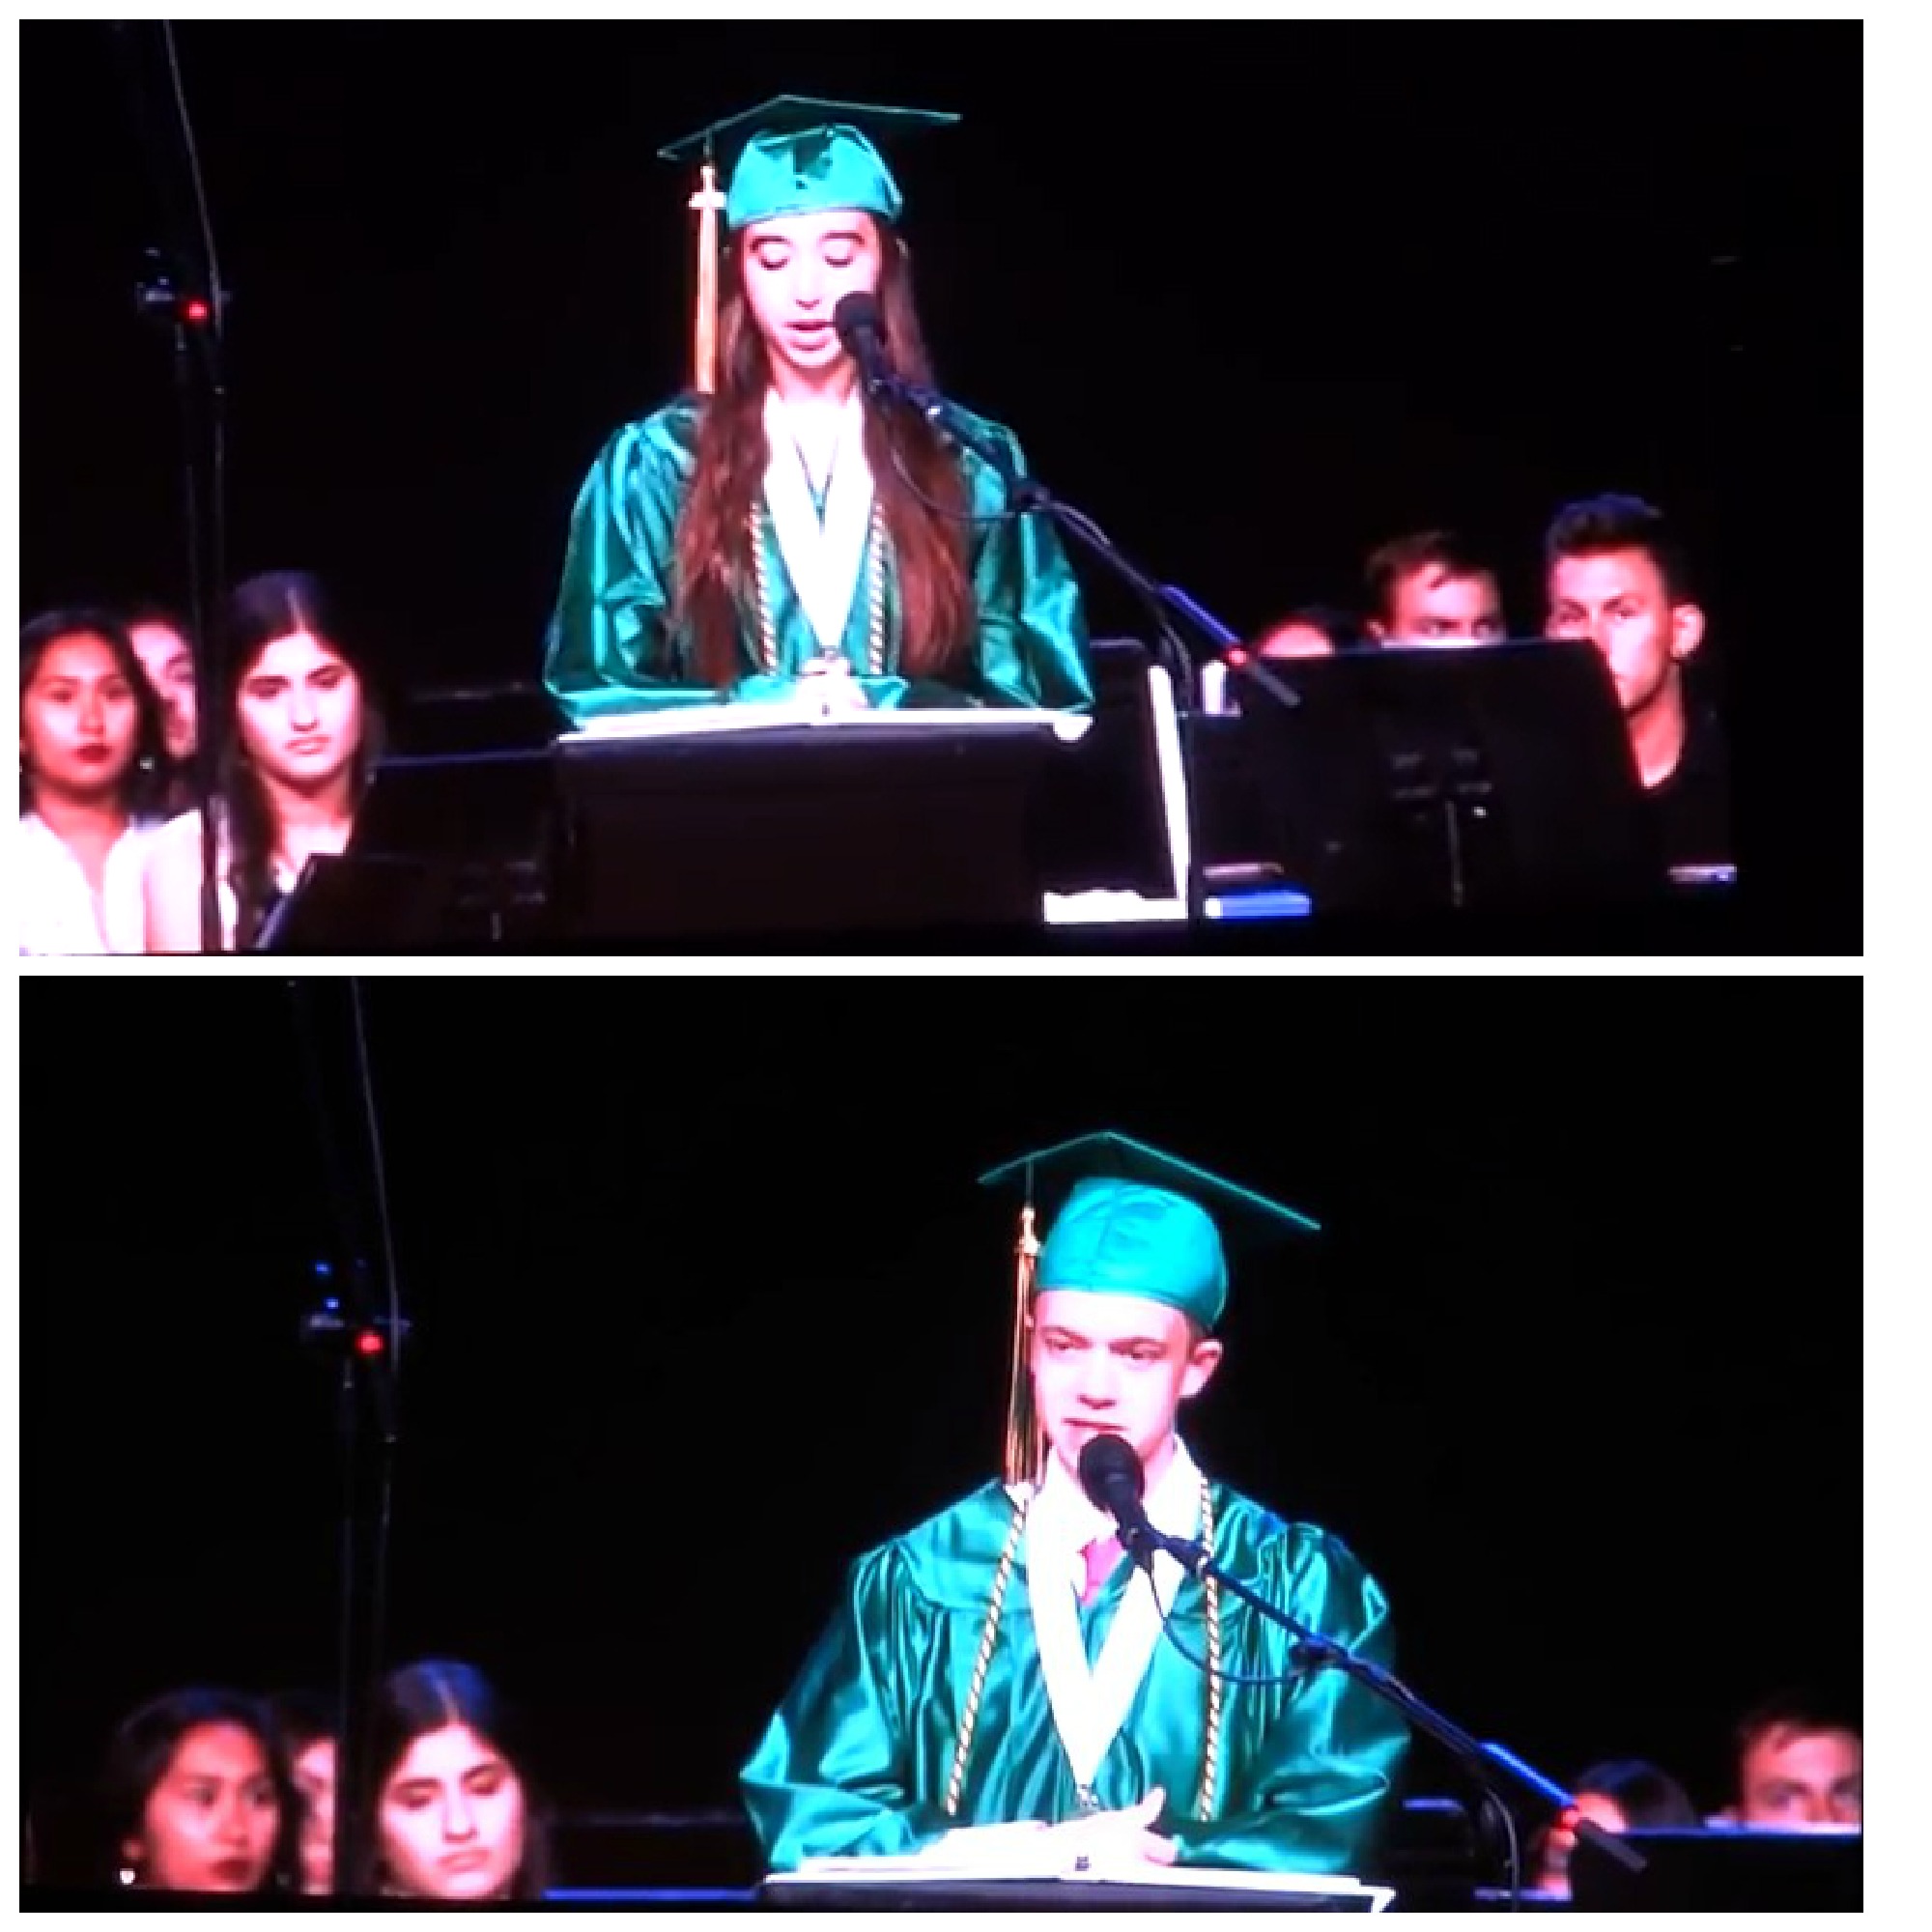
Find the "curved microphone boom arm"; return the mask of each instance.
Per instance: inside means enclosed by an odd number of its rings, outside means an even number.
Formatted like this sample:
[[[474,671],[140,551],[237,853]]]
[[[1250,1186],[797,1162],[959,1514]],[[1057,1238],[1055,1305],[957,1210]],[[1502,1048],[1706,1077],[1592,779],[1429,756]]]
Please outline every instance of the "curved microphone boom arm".
[[[1152,1555],[1164,1551],[1197,1578],[1209,1578],[1290,1634],[1292,1665],[1300,1672],[1335,1667],[1395,1707],[1411,1725],[1446,1747],[1490,1791],[1515,1785],[1558,1815],[1572,1816],[1577,1836],[1599,1846],[1624,1869],[1641,1874],[1648,1862],[1628,1841],[1576,1813],[1576,1797],[1501,1745],[1481,1741],[1427,1703],[1385,1668],[1312,1630],[1228,1571],[1201,1542],[1166,1534],[1150,1521],[1142,1501],[1144,1471],[1134,1448],[1117,1436],[1100,1435],[1086,1443],[1079,1456],[1079,1479],[1090,1499],[1116,1519],[1123,1549],[1151,1573]]]
[[[896,404],[913,410],[954,443],[973,450],[1002,480],[1009,513],[1046,515],[1123,582],[1146,604],[1153,622],[1157,649],[1175,686],[1189,834],[1187,876],[1175,884],[1186,903],[1190,923],[1204,912],[1199,857],[1199,804],[1192,719],[1196,713],[1194,662],[1175,619],[1195,627],[1222,650],[1238,645],[1237,636],[1186,594],[1156,580],[1126,556],[1087,515],[1055,497],[1038,479],[1020,471],[1001,439],[985,432],[940,393],[898,373],[890,365],[876,298],[856,291],[839,298],[833,320],[842,345],[856,359],[867,393],[882,404]]]

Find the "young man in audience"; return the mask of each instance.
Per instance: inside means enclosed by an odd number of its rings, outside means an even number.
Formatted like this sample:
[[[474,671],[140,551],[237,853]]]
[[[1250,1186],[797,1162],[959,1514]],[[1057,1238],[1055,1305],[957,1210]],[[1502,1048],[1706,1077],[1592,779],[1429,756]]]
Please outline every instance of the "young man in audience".
[[[1740,1720],[1735,1733],[1735,1803],[1726,1819],[1742,1826],[1792,1830],[1862,1826],[1862,1739],[1860,1719],[1806,1692],[1784,1691],[1755,1706]]]
[[[1379,644],[1398,646],[1461,646],[1499,641],[1506,633],[1495,570],[1455,532],[1430,529],[1400,537],[1382,545],[1370,555],[1365,568],[1369,636]]]
[[[1661,511],[1638,497],[1608,494],[1565,504],[1549,525],[1544,544],[1548,636],[1591,639],[1609,666],[1639,778],[1653,813],[1665,864],[1674,868],[1726,865],[1731,862],[1728,760],[1716,712],[1692,701],[1687,678],[1689,665],[1705,639],[1705,612],[1693,597],[1684,551]]]

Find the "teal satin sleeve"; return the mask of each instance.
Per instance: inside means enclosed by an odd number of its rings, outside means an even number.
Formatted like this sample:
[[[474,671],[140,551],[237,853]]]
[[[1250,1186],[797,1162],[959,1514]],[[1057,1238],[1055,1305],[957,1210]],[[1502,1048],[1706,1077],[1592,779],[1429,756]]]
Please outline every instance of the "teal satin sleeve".
[[[846,1601],[813,1648],[741,1775],[743,1802],[771,1871],[793,1871],[806,1857],[901,1854],[920,1849],[946,1830],[949,1822],[916,1786],[918,1774],[907,1747],[918,1727],[912,1704],[918,1681],[908,1662],[931,1654],[933,1634],[923,1599],[907,1585],[900,1553],[891,1545],[854,1564]]]
[[[984,702],[1082,711],[1090,710],[1094,696],[1087,658],[1088,633],[1081,591],[1056,526],[1044,514],[999,517],[1008,497],[1004,479],[977,456],[968,463],[970,509],[978,519],[999,519],[976,525],[973,581],[980,615],[978,668]],[[1017,474],[1028,473],[1018,439],[1002,425],[987,423],[984,428],[1001,440]]]
[[[572,514],[560,586],[546,643],[544,682],[574,725],[604,716],[674,705],[715,703],[718,695],[710,686],[691,681],[671,627],[677,517],[693,463],[696,415],[688,406],[675,405],[618,430],[603,447],[580,490]]]
[[[1397,1775],[1409,1742],[1407,1723],[1389,1702],[1332,1666],[1294,1677],[1283,1688],[1229,1687],[1227,1779],[1213,1819],[1199,1822],[1171,1810],[1162,1827],[1173,1834],[1183,1864],[1293,1872],[1358,1872],[1370,1861],[1393,1804]],[[1393,1662],[1393,1634],[1385,1595],[1341,1541],[1304,1524],[1267,1536],[1237,1518],[1216,1557],[1306,1627],[1387,1669]],[[1249,1677],[1292,1674],[1292,1637],[1246,1608],[1232,1616],[1228,1669]]]

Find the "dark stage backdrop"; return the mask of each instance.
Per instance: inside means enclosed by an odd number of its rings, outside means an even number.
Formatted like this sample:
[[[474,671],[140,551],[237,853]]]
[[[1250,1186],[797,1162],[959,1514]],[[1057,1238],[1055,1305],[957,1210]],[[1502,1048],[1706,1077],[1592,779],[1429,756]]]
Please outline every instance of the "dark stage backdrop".
[[[1327,1232],[1237,1272],[1224,1372],[1187,1422],[1202,1459],[1235,1485],[1344,1534],[1391,1592],[1406,1678],[1457,1719],[1563,1776],[1603,1753],[1658,1755],[1718,1802],[1724,1729],[1742,1703],[1794,1673],[1861,1680],[1861,1410],[1856,996],[1817,996],[1780,1019],[1735,982],[1308,982],[1234,995],[1216,985],[1011,986],[998,1014],[969,981],[737,983],[613,979],[370,982],[365,1010],[402,1296],[416,1332],[405,1358],[389,1654],[472,1657],[534,1712],[550,1778],[574,1807],[731,1804],[736,1768],[827,1611],[850,1556],[994,1473],[1000,1437],[1014,1214],[973,1178],[1007,1155],[1110,1123],[1299,1205]],[[287,984],[40,987],[22,1027],[22,1675],[26,1774],[37,1787],[85,1776],[123,1709],[183,1679],[327,1683],[332,1667],[336,1481],[328,1381],[295,1340],[330,1219]],[[347,1084],[345,986],[306,994],[337,1083]],[[1415,1755],[1423,1789],[1457,1787],[1427,1744]]]
[[[232,571],[307,564],[336,580],[403,682],[535,673],[574,492],[604,437],[685,380],[691,277],[685,177],[652,157],[663,142],[780,90],[954,108],[965,125],[908,144],[900,158],[923,309],[945,386],[1017,428],[1039,474],[1147,564],[1247,633],[1309,597],[1350,599],[1368,548],[1425,520],[1463,523],[1500,547],[1516,628],[1537,629],[1536,538],[1558,499],[1608,487],[1646,492],[1682,516],[1708,570],[1716,668],[1745,629],[1744,492],[1804,480],[1829,434],[1858,434],[1856,30],[1822,26],[1133,25],[635,24],[184,24],[178,42],[232,308]],[[22,594],[27,609],[80,595],[184,594],[174,404],[166,346],[132,315],[140,249],[159,233],[106,26],[31,24],[22,31]],[[1782,546],[1768,619],[1815,625],[1787,578],[1818,546]],[[1090,570],[1097,629],[1136,622]]]

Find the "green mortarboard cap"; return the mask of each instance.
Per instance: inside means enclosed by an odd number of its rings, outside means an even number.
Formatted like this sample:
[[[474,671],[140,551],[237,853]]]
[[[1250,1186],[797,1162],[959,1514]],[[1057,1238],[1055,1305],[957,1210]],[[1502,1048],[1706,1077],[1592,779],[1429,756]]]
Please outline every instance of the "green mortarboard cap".
[[[729,176],[724,208],[724,226],[733,233],[752,223],[801,213],[861,209],[890,222],[898,222],[903,204],[899,188],[876,143],[912,128],[954,125],[960,116],[943,111],[866,105],[787,95],[711,125],[661,150],[659,158],[681,163],[711,159]]]
[[[1037,1255],[1034,1292],[1053,1289],[1138,1295],[1177,1308],[1211,1331],[1225,1309],[1229,1280],[1223,1240],[1239,1247],[1294,1232],[1319,1233],[1317,1222],[1274,1201],[1111,1130],[1089,1135],[1005,1163],[980,1179],[987,1186],[1021,1179],[1027,1186],[1072,1183]]]

